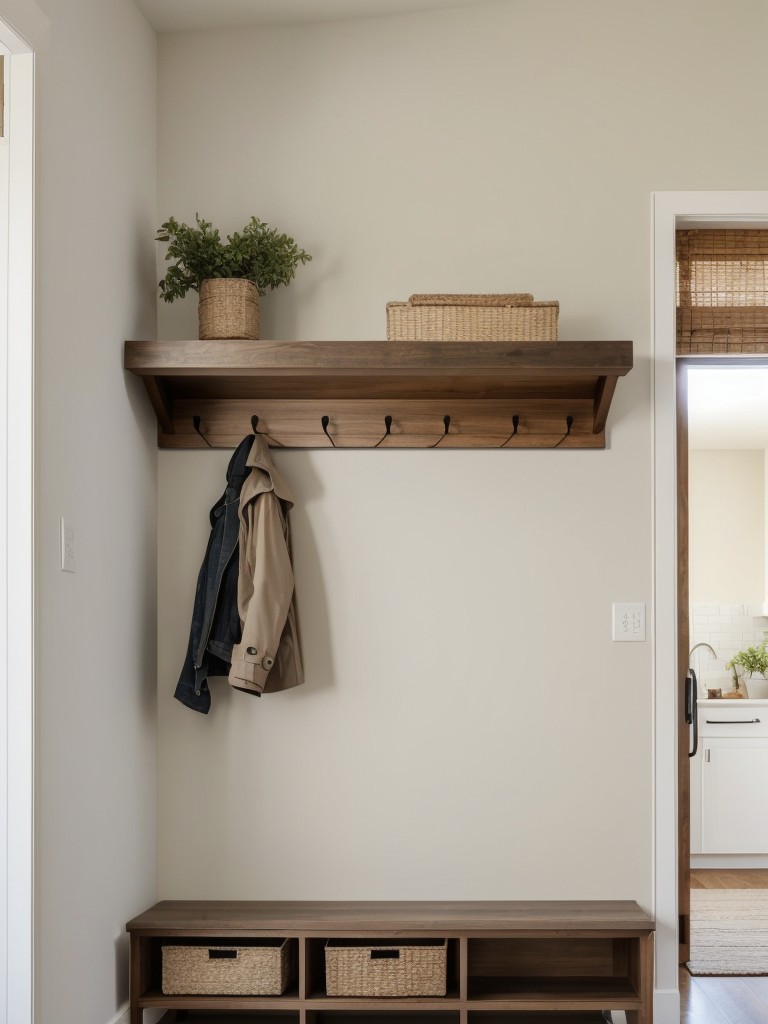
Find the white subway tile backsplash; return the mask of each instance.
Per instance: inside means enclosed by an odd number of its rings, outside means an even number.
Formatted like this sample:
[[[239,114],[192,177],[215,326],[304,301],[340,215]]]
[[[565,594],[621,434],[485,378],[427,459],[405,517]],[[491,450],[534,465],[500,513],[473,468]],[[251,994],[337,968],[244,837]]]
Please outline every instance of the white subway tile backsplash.
[[[718,654],[715,660],[704,648],[694,654],[694,664],[701,687],[705,690],[707,682],[719,686],[726,685],[731,672],[724,666],[739,650],[761,643],[765,637],[768,626],[768,617],[757,614],[763,610],[761,605],[741,604],[729,605],[695,604],[690,607],[691,623],[691,647],[698,643],[709,643]]]

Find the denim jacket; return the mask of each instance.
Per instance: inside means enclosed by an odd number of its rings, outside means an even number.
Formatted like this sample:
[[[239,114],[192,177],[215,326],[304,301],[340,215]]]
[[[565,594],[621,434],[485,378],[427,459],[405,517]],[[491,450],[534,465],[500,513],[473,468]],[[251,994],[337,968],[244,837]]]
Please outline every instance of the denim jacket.
[[[238,549],[240,496],[243,485],[251,470],[248,459],[255,437],[252,433],[240,443],[229,462],[226,491],[210,511],[211,531],[204,559],[198,577],[187,653],[174,696],[188,707],[202,713],[208,713],[211,703],[208,676],[225,676],[229,674],[233,646],[241,640],[241,625],[238,607],[238,587],[239,565]]]

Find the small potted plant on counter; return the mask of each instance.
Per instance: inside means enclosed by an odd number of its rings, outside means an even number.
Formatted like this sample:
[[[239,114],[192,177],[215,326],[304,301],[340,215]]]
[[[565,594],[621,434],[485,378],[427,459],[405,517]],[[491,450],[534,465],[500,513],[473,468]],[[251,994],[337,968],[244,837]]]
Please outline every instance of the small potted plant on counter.
[[[157,232],[156,241],[168,243],[165,260],[173,261],[159,285],[163,300],[172,302],[193,290],[199,292],[199,339],[259,339],[259,297],[269,289],[288,284],[294,277],[298,264],[308,262],[312,257],[297,246],[294,240],[253,216],[241,231],[232,234],[222,243],[218,229],[196,215],[196,226],[189,226],[170,217]]]
[[[734,683],[734,689],[744,691],[744,696],[761,699],[768,698],[768,636],[761,644],[741,650],[726,664],[726,668],[732,671]],[[749,681],[747,694],[745,681]]]

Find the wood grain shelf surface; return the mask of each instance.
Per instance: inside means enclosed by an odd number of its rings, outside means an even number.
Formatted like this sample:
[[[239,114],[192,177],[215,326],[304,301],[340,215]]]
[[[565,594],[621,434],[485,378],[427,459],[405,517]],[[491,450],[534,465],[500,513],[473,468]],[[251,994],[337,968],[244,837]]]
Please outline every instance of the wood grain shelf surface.
[[[229,1011],[226,1016],[226,1024],[299,1024],[300,1015],[298,1011],[275,1011],[270,1013],[247,1011]],[[187,1024],[222,1024],[222,1016],[220,1011],[192,1011],[184,1018]],[[170,1009],[162,1016],[157,1024],[180,1024],[180,1019],[176,1010]]]
[[[126,341],[124,368],[143,379],[158,420],[158,445],[165,448],[234,447],[251,428],[251,416],[259,416],[260,429],[281,447],[331,448],[331,441],[320,425],[323,416],[328,416],[329,432],[339,448],[399,448],[431,447],[438,441],[441,448],[525,447],[599,448],[605,446],[605,424],[618,379],[628,373],[633,364],[632,341],[524,342],[519,343],[332,341]],[[192,424],[197,415],[205,441]],[[571,431],[566,435],[566,417],[573,416]],[[385,416],[392,416],[390,431],[385,431]],[[447,434],[443,432],[445,416],[451,416]]]
[[[634,1008],[640,1005],[639,995],[626,977],[597,977],[520,976],[507,978],[471,978],[468,998],[470,1005],[477,1002],[496,1002],[508,1005],[510,1001],[520,1004],[527,1004],[527,1008],[545,1004],[557,1005],[566,999],[573,1004],[578,1003],[586,1009],[593,1007]]]
[[[307,1024],[460,1024],[460,1011],[442,1011],[410,1013],[406,1011],[379,1010],[371,1012],[355,1012],[353,1016],[345,1012],[323,1011],[319,1013],[308,1011],[306,1016]],[[469,1024],[605,1024],[601,1011],[567,1011],[547,1012],[539,1009],[534,1013],[523,1011],[469,1011]],[[299,1014],[292,1011],[268,1013],[255,1013],[251,1011],[229,1011],[223,1020],[221,1012],[191,1011],[185,1019],[188,1024],[291,1024],[299,1021]],[[159,1024],[180,1024],[175,1010],[169,1010],[160,1020]]]
[[[353,938],[380,931],[395,938],[399,935],[426,936],[431,932],[435,937],[474,933],[494,936],[538,933],[555,934],[577,931],[610,935],[627,934],[646,934],[654,930],[654,921],[633,901],[576,900],[568,901],[160,901],[126,925],[128,932],[205,935],[240,934],[270,935],[295,933],[323,935],[342,934]]]
[[[138,1004],[143,1009],[155,1008],[201,1010],[232,1010],[253,1011],[253,1009],[279,1011],[298,1011],[303,1004],[294,996],[256,996],[212,995],[208,996],[198,995],[165,995],[160,992],[150,991],[140,997]]]

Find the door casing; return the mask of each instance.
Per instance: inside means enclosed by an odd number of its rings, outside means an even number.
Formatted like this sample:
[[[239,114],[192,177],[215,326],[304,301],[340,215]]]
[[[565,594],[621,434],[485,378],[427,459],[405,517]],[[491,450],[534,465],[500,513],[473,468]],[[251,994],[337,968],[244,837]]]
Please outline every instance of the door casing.
[[[678,511],[678,481],[676,432],[677,394],[675,307],[675,229],[684,226],[707,226],[768,227],[768,191],[730,192],[656,192],[652,194],[651,276],[653,484],[653,705],[654,726],[653,835],[653,893],[656,933],[654,1009],[656,1024],[678,1024],[680,1016],[678,980],[678,785],[679,719],[678,708],[680,672],[688,666],[679,664],[677,515]]]
[[[3,454],[0,460],[0,534],[4,548],[0,633],[4,653],[0,675],[0,809],[3,855],[0,859],[0,883],[4,893],[0,908],[0,1024],[31,1024],[33,1017],[34,700],[33,519],[34,312],[34,55],[30,46],[4,22],[0,22],[0,41],[6,54],[6,135],[3,141],[2,240],[7,258],[2,261],[2,303],[5,313],[0,324],[0,380]]]

